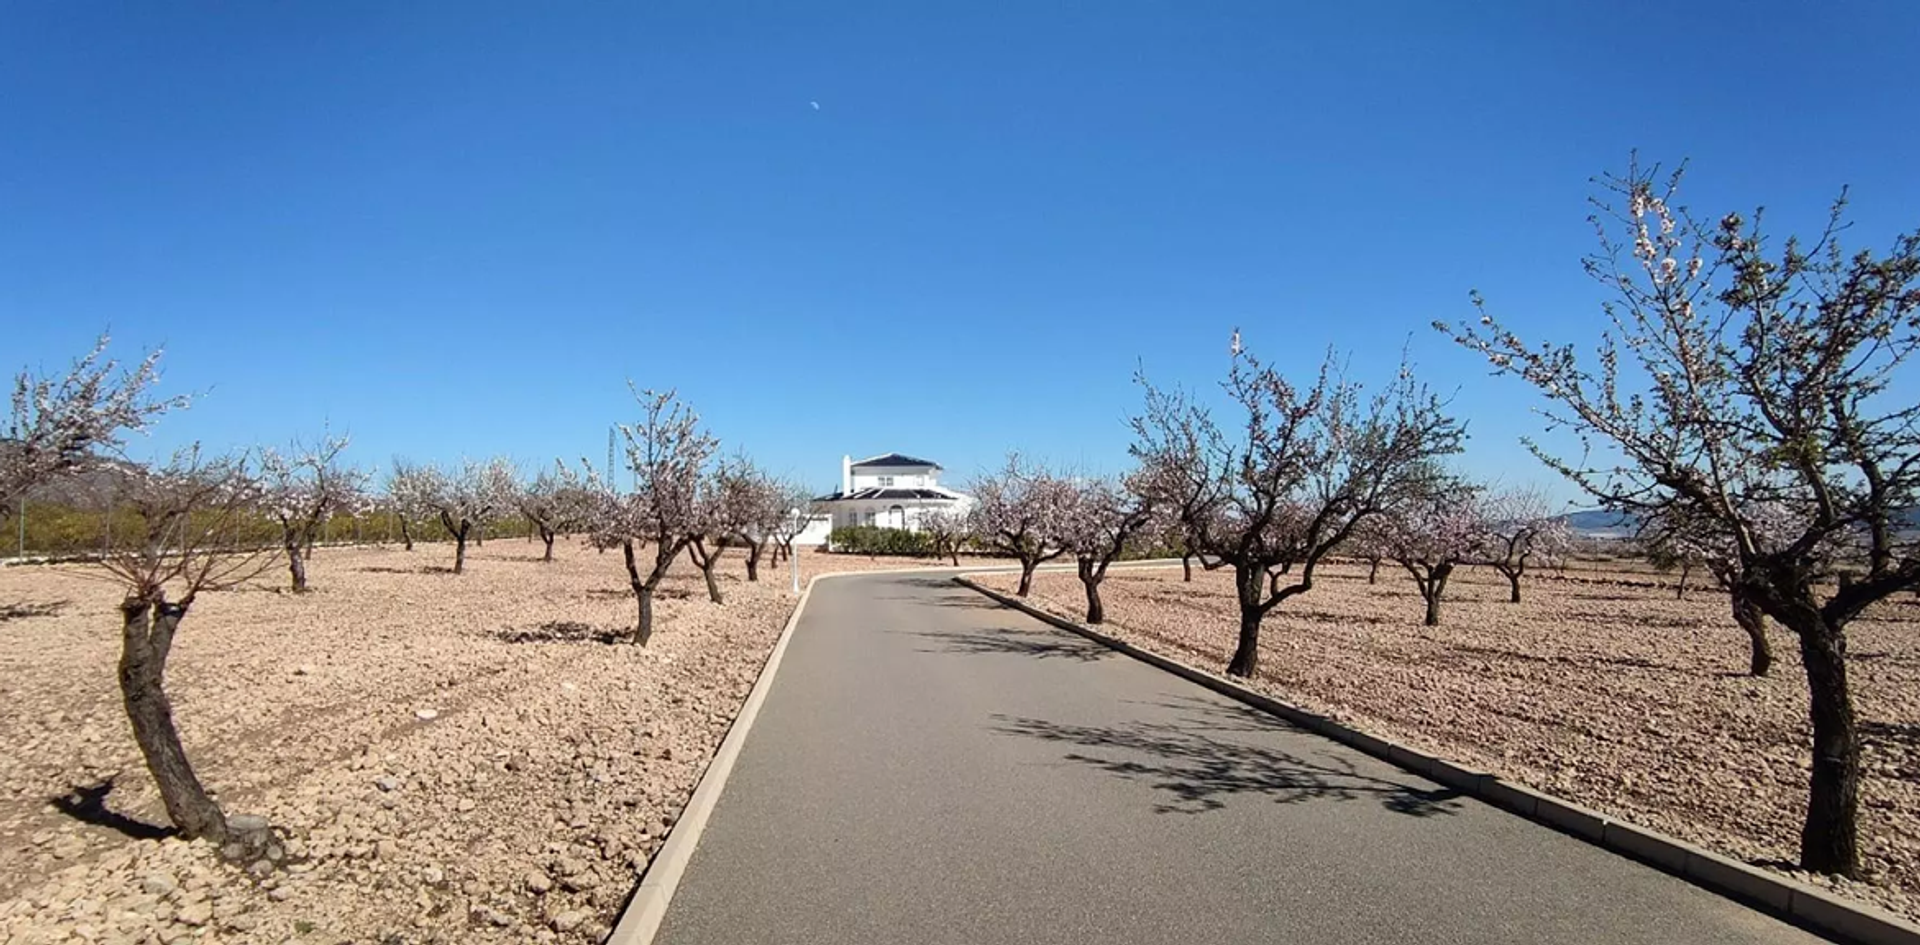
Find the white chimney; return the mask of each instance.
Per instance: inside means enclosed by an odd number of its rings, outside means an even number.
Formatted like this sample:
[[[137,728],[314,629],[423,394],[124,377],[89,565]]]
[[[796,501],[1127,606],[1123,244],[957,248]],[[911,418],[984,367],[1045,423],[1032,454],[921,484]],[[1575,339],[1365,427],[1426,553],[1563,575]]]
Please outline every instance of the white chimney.
[[[851,459],[850,455],[843,455],[843,470],[841,491],[843,495],[851,493],[852,489]]]

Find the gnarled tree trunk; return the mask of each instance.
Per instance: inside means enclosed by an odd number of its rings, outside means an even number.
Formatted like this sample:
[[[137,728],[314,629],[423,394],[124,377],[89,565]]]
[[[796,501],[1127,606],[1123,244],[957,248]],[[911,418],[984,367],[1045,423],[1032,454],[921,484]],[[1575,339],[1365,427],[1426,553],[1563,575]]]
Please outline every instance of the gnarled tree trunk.
[[[1033,576],[1038,564],[1038,560],[1021,559],[1021,573],[1016,592],[1018,596],[1023,598],[1030,595]]]
[[[306,558],[301,537],[296,529],[283,529],[284,540],[283,545],[287,557],[291,580],[291,589],[296,593],[306,592],[309,588],[306,570]]]
[[[690,556],[702,573],[711,603],[723,605],[724,601],[717,582],[716,573],[720,553],[725,547],[724,543],[710,552],[706,547],[703,539],[695,539],[688,547]]]
[[[1262,569],[1248,565],[1235,564],[1235,577],[1240,613],[1238,642],[1227,669],[1228,675],[1250,678],[1257,669],[1258,659],[1259,631],[1264,613],[1262,602],[1264,574]]]
[[[1441,605],[1446,585],[1453,567],[1452,563],[1443,563],[1434,567],[1426,580],[1421,583],[1421,589],[1426,606],[1424,620],[1424,626],[1439,626]]]
[[[540,537],[544,545],[544,551],[542,561],[549,563],[553,561],[553,550],[556,534],[554,530],[547,524],[541,523],[537,525]]]
[[[193,771],[179,738],[164,685],[164,672],[174,634],[191,604],[191,596],[177,603],[131,597],[123,602],[123,647],[118,672],[124,705],[137,742],[172,822],[188,838],[204,837],[219,843],[227,837],[227,825],[223,812],[207,793]]]
[[[1809,605],[1804,620],[1791,626],[1799,638],[1810,694],[1810,715],[1813,731],[1813,752],[1808,806],[1802,832],[1801,868],[1811,871],[1857,878],[1861,869],[1857,838],[1859,776],[1859,746],[1845,663],[1846,649],[1844,627],[1832,625]]]
[[[1077,571],[1084,588],[1087,603],[1086,620],[1088,624],[1100,624],[1104,622],[1104,608],[1099,592],[1099,586],[1104,577],[1104,568],[1096,568],[1094,560],[1080,557],[1077,562]]]
[[[746,577],[749,582],[757,582],[759,578],[759,566],[766,546],[760,542],[749,542],[747,546],[746,569]]]
[[[1372,585],[1377,583],[1378,572],[1382,559],[1378,557],[1370,557],[1369,561],[1368,584]]]
[[[639,646],[645,646],[649,642],[652,630],[654,581],[642,579],[637,564],[634,545],[631,539],[621,542],[625,566],[629,575],[630,585],[636,596],[638,607],[638,620],[632,641]]]
[[[1510,585],[1510,594],[1509,603],[1518,604],[1522,602],[1520,585],[1523,569],[1502,565],[1495,567],[1502,575],[1506,577]]]
[[[1193,578],[1192,567],[1192,552],[1186,552],[1181,555],[1181,559],[1183,568],[1183,582],[1191,582]]]
[[[399,524],[404,545],[404,550],[409,551],[414,550],[414,543],[409,522],[405,516],[399,517]]]
[[[1750,642],[1750,675],[1758,677],[1768,675],[1773,661],[1770,644],[1765,631],[1765,617],[1761,608],[1737,584],[1729,588],[1733,619],[1748,634]]]

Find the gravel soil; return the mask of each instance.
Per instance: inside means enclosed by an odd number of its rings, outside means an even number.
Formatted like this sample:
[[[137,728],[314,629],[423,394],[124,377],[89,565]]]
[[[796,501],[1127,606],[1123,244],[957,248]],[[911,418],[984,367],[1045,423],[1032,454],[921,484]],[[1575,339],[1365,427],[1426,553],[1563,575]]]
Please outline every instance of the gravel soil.
[[[1881,605],[1849,628],[1850,678],[1865,743],[1862,824],[1869,882],[1839,882],[1794,872],[1811,749],[1805,683],[1794,637],[1770,626],[1776,662],[1770,678],[1747,677],[1747,638],[1731,620],[1725,594],[1693,588],[1682,601],[1650,575],[1528,576],[1522,605],[1509,604],[1504,578],[1480,567],[1456,574],[1447,591],[1442,627],[1422,627],[1423,604],[1409,576],[1386,565],[1371,586],[1362,567],[1338,565],[1319,573],[1314,590],[1281,604],[1264,622],[1256,689],[1359,728],[1513,780],[1920,920],[1920,631],[1920,600],[1908,594]],[[1199,572],[1186,584],[1178,568],[1114,572],[1102,586],[1110,634],[1206,669],[1222,673],[1235,645],[1238,613],[1228,572]],[[1073,573],[1044,573],[1035,580],[1033,603],[1072,620],[1084,617],[1084,592]],[[976,577],[981,584],[1011,593],[1018,579],[1002,574]]]
[[[120,590],[82,565],[0,568],[0,941],[384,943],[597,941],[603,938],[738,710],[794,605],[786,565],[765,567],[761,583],[746,583],[738,551],[722,565],[725,606],[708,603],[697,569],[682,563],[660,591],[653,642],[644,650],[619,641],[632,629],[636,608],[618,554],[562,545],[553,564],[537,561],[537,545],[499,540],[471,550],[466,575],[449,574],[451,547],[321,549],[311,564],[312,594],[280,592],[281,570],[248,587],[203,595],[183,623],[168,670],[168,686],[187,753],[229,814],[262,815],[283,838],[278,864],[228,865],[213,847],[161,836],[168,822],[127,728],[116,683]],[[912,565],[911,561],[801,554],[802,575]]]

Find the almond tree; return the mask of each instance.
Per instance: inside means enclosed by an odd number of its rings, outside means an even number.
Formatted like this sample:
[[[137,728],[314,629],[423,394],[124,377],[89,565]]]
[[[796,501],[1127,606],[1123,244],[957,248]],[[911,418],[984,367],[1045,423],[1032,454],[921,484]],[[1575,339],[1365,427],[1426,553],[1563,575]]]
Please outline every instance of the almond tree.
[[[944,508],[927,510],[919,519],[920,531],[926,535],[935,557],[948,557],[954,566],[959,566],[958,551],[972,537],[969,514],[956,509]]]
[[[1133,545],[1155,518],[1154,506],[1139,490],[1105,477],[1080,480],[1065,513],[1061,529],[1062,544],[1075,556],[1077,574],[1083,585],[1087,602],[1087,624],[1104,623],[1104,607],[1098,591],[1110,565]]]
[[[799,484],[789,481],[775,481],[774,486],[776,499],[774,505],[783,512],[773,523],[769,534],[773,540],[775,564],[793,556],[793,543],[809,526],[813,512],[812,491]]]
[[[438,478],[430,467],[419,466],[397,457],[393,461],[385,483],[385,504],[389,513],[393,515],[399,526],[405,550],[412,551],[414,547],[412,526],[432,514],[432,495],[438,484]]]
[[[703,530],[700,502],[701,485],[719,443],[700,426],[698,416],[671,391],[634,391],[644,416],[636,425],[620,425],[633,484],[632,492],[620,493],[606,480],[588,471],[588,480],[594,500],[590,507],[591,534],[597,544],[620,547],[639,610],[634,642],[644,647],[652,634],[654,593],[675,560]],[[643,574],[635,545],[651,546],[653,552],[651,565]]]
[[[280,526],[282,546],[287,559],[293,592],[302,593],[308,590],[306,557],[320,529],[334,514],[355,508],[366,477],[357,470],[339,464],[338,457],[348,444],[347,436],[324,436],[311,448],[295,442],[287,455],[268,447],[260,451],[261,504]]]
[[[759,562],[763,551],[762,537],[777,501],[766,477],[746,456],[734,456],[721,461],[700,484],[696,504],[699,526],[688,547],[689,556],[703,574],[711,603],[724,603],[716,576],[719,560],[726,550],[737,545],[748,549],[748,580],[757,582]]]
[[[1437,326],[1487,358],[1497,372],[1526,380],[1548,399],[1547,422],[1605,448],[1602,458],[1565,458],[1533,442],[1534,453],[1612,510],[1705,523],[1735,552],[1735,583],[1765,613],[1797,636],[1809,686],[1813,757],[1799,863],[1805,870],[1856,877],[1861,870],[1858,830],[1860,744],[1847,672],[1846,627],[1864,608],[1920,584],[1920,557],[1912,536],[1900,534],[1898,515],[1920,496],[1920,406],[1893,391],[1890,383],[1920,343],[1920,232],[1899,236],[1885,255],[1842,250],[1844,191],[1822,236],[1810,247],[1792,239],[1778,245],[1736,212],[1704,226],[1675,204],[1680,173],[1663,180],[1635,161],[1621,177],[1607,176],[1594,202],[1601,249],[1585,265],[1616,297],[1605,309],[1611,323],[1590,360],[1566,344],[1531,345],[1481,310],[1479,325]],[[1825,546],[1859,546],[1865,567],[1830,590],[1820,585]],[[1761,520],[1779,513],[1792,524],[1775,532]]]
[[[1373,539],[1377,552],[1401,565],[1412,577],[1425,603],[1424,625],[1432,627],[1440,624],[1441,605],[1448,580],[1456,567],[1471,562],[1481,548],[1485,529],[1485,513],[1478,488],[1452,477],[1441,477],[1403,500],[1373,521]]]
[[[422,499],[456,543],[456,554],[453,574],[463,574],[467,542],[476,527],[484,528],[486,524],[512,508],[519,490],[513,465],[502,457],[485,462],[465,461],[457,471],[449,473],[434,467],[425,467]]]
[[[257,575],[273,564],[272,543],[253,525],[262,490],[240,459],[205,460],[191,450],[177,454],[165,468],[136,470],[124,483],[123,527],[130,529],[128,541],[114,545],[99,565],[126,593],[121,605],[122,645],[118,676],[124,704],[134,735],[170,818],[185,837],[228,841],[229,826],[223,811],[197,778],[179,738],[165,686],[166,666],[177,631],[202,592],[222,589]]]
[[[583,517],[588,500],[586,490],[576,473],[556,462],[556,469],[539,471],[533,478],[518,484],[513,505],[533,526],[544,546],[542,562],[553,562],[553,547],[557,535],[577,527]]]
[[[1179,511],[1197,551],[1233,567],[1240,613],[1238,645],[1226,671],[1231,675],[1251,676],[1257,668],[1260,625],[1265,615],[1286,600],[1310,590],[1320,561],[1351,538],[1356,528],[1419,484],[1433,460],[1458,451],[1464,434],[1460,424],[1448,416],[1441,400],[1415,381],[1407,363],[1381,392],[1364,398],[1361,385],[1336,374],[1331,352],[1310,387],[1300,388],[1239,346],[1237,332],[1232,364],[1223,387],[1243,419],[1231,437],[1216,424],[1209,411],[1179,391],[1162,391],[1146,383],[1147,411],[1132,421],[1136,439],[1131,450],[1144,466],[1159,466],[1157,500]]]
[[[1749,674],[1756,677],[1769,675],[1774,658],[1766,631],[1766,614],[1741,581],[1737,546],[1711,521],[1688,516],[1684,507],[1672,506],[1643,521],[1638,536],[1650,562],[1665,570],[1677,567],[1683,569],[1682,590],[1686,571],[1698,566],[1708,571],[1723,591],[1728,593],[1732,620],[1749,636]],[[1774,542],[1781,541],[1798,526],[1783,509],[1754,508],[1754,525]],[[1823,571],[1831,570],[1840,550],[1830,544],[1816,549]]]
[[[1073,484],[1041,466],[1024,462],[1017,454],[1009,454],[1002,470],[978,479],[973,485],[976,503],[971,512],[970,532],[989,547],[1018,559],[1022,571],[1016,593],[1023,598],[1030,594],[1033,573],[1040,564],[1064,554],[1068,550],[1062,539],[1067,515],[1077,497]]]
[[[1521,603],[1521,581],[1530,562],[1554,566],[1572,549],[1573,533],[1566,521],[1552,513],[1550,504],[1541,492],[1530,489],[1513,489],[1494,494],[1486,500],[1482,535],[1477,559],[1506,577],[1510,585],[1510,603]]]
[[[89,353],[74,363],[61,378],[38,377],[25,370],[17,375],[4,440],[0,445],[0,522],[15,510],[17,501],[25,492],[84,464],[98,452],[118,450],[126,433],[143,431],[166,411],[186,408],[187,397],[155,398],[150,389],[159,381],[159,349],[148,353],[137,366],[124,370],[106,354],[109,338],[103,334]]]

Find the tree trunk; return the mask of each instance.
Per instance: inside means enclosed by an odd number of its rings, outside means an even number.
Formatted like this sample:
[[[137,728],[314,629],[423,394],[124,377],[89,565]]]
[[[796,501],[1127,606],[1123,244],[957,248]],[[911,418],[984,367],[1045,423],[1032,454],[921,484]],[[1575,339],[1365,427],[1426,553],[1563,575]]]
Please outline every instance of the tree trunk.
[[[638,620],[634,634],[633,641],[636,645],[644,647],[649,641],[652,628],[653,606],[653,587],[640,578],[633,541],[627,540],[621,542],[625,566],[629,575],[630,585],[636,596],[638,604]]]
[[[1038,563],[1037,561],[1021,560],[1021,574],[1017,589],[1017,596],[1024,598],[1028,596],[1031,590],[1033,576]]]
[[[1183,582],[1191,582],[1193,578],[1192,571],[1192,555],[1189,553],[1181,556],[1183,568]]]
[[[178,736],[164,688],[164,671],[173,636],[189,605],[185,602],[173,604],[130,598],[122,603],[123,647],[118,673],[123,702],[137,742],[172,822],[187,839],[205,837],[218,843],[226,838],[227,826],[223,812],[207,793],[193,771]]]
[[[1679,581],[1676,590],[1676,599],[1684,599],[1684,596],[1691,568],[1691,564],[1683,563],[1681,566]]]
[[[759,566],[764,550],[764,544],[757,542],[749,543],[747,551],[746,568],[746,574],[748,582],[757,582],[759,578]]]
[[[1802,833],[1801,867],[1809,871],[1858,878],[1860,865],[1857,838],[1859,745],[1846,673],[1844,629],[1816,616],[1804,627],[1796,626],[1811,697],[1810,713],[1813,730],[1813,753],[1808,806]]]
[[[544,552],[542,562],[553,562],[553,549],[556,535],[553,529],[543,523],[539,528],[540,537],[544,544]]]
[[[707,558],[707,564],[701,568],[711,603],[723,605],[724,601],[716,578],[717,564],[717,556]]]
[[[1250,678],[1257,668],[1259,634],[1263,613],[1260,607],[1262,591],[1262,572],[1258,569],[1236,564],[1236,581],[1240,610],[1240,622],[1237,646],[1227,669],[1227,675]]]
[[[1510,584],[1510,603],[1517,604],[1522,603],[1521,592],[1521,572],[1516,569],[1510,570],[1502,567],[1501,572],[1506,576]]]
[[[1087,602],[1087,611],[1086,622],[1091,625],[1104,623],[1104,610],[1099,591],[1099,585],[1104,576],[1096,572],[1091,561],[1082,558],[1078,563],[1078,575],[1083,584]]]
[[[1433,568],[1428,578],[1422,583],[1421,588],[1426,604],[1424,625],[1431,627],[1440,625],[1440,613],[1445,587],[1453,566],[1449,563],[1444,563]]]
[[[284,545],[288,560],[292,592],[303,593],[309,589],[306,568],[306,559],[297,533],[287,532]]]
[[[463,527],[455,533],[456,545],[456,558],[453,573],[458,574],[463,573],[467,546],[467,529]]]
[[[1368,583],[1372,585],[1377,583],[1377,576],[1381,561],[1380,557],[1369,558],[1369,564]]]
[[[404,517],[399,517],[399,523],[404,545],[404,550],[409,551],[414,550],[414,544],[410,526],[408,520]]]
[[[1769,674],[1773,658],[1769,641],[1765,631],[1765,616],[1759,606],[1736,584],[1729,590],[1734,621],[1748,634],[1750,641],[1750,676],[1763,677]]]
[[[948,546],[948,551],[952,566],[958,567],[960,563],[957,556],[958,544],[956,541]]]

